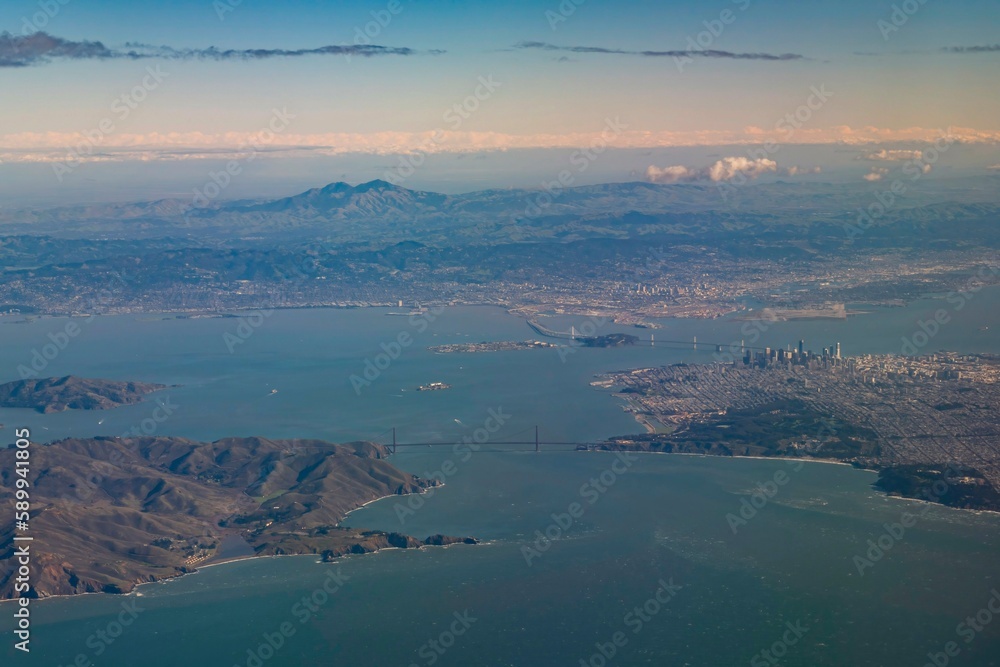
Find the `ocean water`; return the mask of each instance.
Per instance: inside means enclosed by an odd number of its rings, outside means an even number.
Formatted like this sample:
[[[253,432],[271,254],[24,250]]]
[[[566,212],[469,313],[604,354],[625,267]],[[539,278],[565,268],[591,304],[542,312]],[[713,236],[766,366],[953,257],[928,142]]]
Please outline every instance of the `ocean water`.
[[[885,497],[870,489],[875,474],[830,464],[647,455],[623,461],[611,454],[547,450],[537,453],[487,443],[470,456],[447,447],[401,448],[394,463],[423,476],[447,469],[447,485],[425,496],[383,499],[351,514],[344,523],[423,536],[438,533],[477,536],[484,544],[409,551],[392,550],[325,565],[308,556],[245,561],[209,568],[174,581],[140,587],[138,596],[60,598],[34,604],[32,655],[14,654],[10,603],[0,606],[4,664],[187,665],[602,665],[922,665],[954,641],[950,665],[1000,664],[1000,622],[959,625],[985,607],[999,585],[1000,515],[966,512]],[[13,428],[29,427],[37,439],[144,431],[206,439],[235,435],[372,439],[395,426],[400,442],[454,442],[483,425],[491,410],[508,416],[492,441],[530,439],[537,424],[544,440],[593,440],[638,429],[613,396],[588,384],[598,372],[653,364],[712,360],[715,347],[665,346],[593,350],[436,355],[425,348],[443,343],[534,338],[523,321],[491,308],[452,308],[426,324],[374,310],[277,310],[227,350],[225,334],[241,336],[235,319],[159,320],[129,316],[77,320],[81,330],[46,365],[41,376],[70,374],[182,385],[151,396],[172,407],[169,419],[155,423],[152,401],[107,412],[39,414],[23,410],[0,410],[3,440],[13,440]],[[938,308],[946,308],[951,319],[923,348],[998,352],[998,290],[982,290],[960,310],[939,299],[837,321],[768,323],[756,344],[782,347],[803,337],[813,350],[840,341],[845,354],[897,351]],[[46,319],[24,324],[0,319],[0,379],[8,380],[66,326],[67,320]],[[746,337],[745,322],[724,319],[707,322],[667,320],[654,332],[606,324],[597,331],[725,343]],[[757,484],[787,479],[765,506],[733,531],[732,518]],[[860,573],[857,562],[907,510],[920,517]],[[394,343],[409,340],[371,382],[355,391],[350,380]],[[450,391],[416,392],[416,386],[436,380],[452,384]],[[553,329],[587,324],[580,318],[553,318]],[[134,618],[118,635],[115,621]]]

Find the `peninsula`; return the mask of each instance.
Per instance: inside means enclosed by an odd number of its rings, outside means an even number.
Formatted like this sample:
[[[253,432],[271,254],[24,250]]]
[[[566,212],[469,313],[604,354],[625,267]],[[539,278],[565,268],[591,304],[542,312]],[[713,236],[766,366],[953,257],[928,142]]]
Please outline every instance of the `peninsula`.
[[[972,509],[1000,510],[1000,358],[993,355],[940,353],[918,356],[882,355],[840,356],[839,346],[827,348],[821,355],[802,350],[798,351],[772,350],[745,354],[742,359],[711,364],[682,364],[607,374],[592,384],[617,389],[627,408],[646,429],[646,434],[615,437],[595,447],[599,449],[694,453],[728,456],[777,456],[834,460],[880,471],[879,488],[889,493]]]
[[[350,511],[382,496],[420,492],[439,483],[435,480],[424,480],[399,470],[385,460],[389,452],[381,445],[363,442],[337,444],[316,440],[271,440],[263,438],[227,438],[209,443],[170,437],[99,437],[30,445],[34,477],[29,524],[33,539],[30,577],[33,597],[99,592],[128,593],[138,584],[180,576],[202,565],[241,557],[287,554],[316,554],[325,560],[392,547],[403,548],[476,542],[472,539],[436,535],[422,540],[394,533],[340,527],[341,520]],[[0,450],[0,505],[13,506],[15,449]],[[17,597],[12,571],[0,573],[0,600]],[[11,558],[13,524],[5,524],[0,535],[0,559]]]

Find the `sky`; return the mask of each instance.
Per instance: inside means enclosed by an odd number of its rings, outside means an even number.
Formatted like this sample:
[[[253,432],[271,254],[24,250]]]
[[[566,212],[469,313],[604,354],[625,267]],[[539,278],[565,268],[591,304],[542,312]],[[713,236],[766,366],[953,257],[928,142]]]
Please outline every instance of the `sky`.
[[[372,174],[399,163],[399,156],[424,156],[420,166],[473,155],[491,163],[502,153],[509,173],[533,170],[539,149],[563,156],[588,147],[609,148],[636,155],[626,174],[661,182],[712,180],[738,175],[816,177],[824,168],[822,155],[793,164],[773,154],[741,152],[710,157],[714,146],[791,145],[858,147],[860,177],[876,183],[890,165],[896,167],[944,135],[964,146],[994,147],[1000,136],[1000,92],[995,79],[1000,55],[1000,3],[978,0],[848,0],[826,3],[773,0],[656,1],[546,0],[380,0],[369,2],[182,0],[165,3],[106,0],[5,0],[0,6],[0,134],[0,198],[24,192],[81,198],[88,187],[112,188],[110,181],[167,180],[163,192],[188,188],[183,173],[204,181],[205,166],[253,155],[258,173],[280,173],[283,164],[307,181],[311,161],[318,185],[342,172]],[[679,157],[641,164],[649,150],[706,148],[683,163]],[[450,180],[451,189],[484,185],[480,168],[474,178],[422,174],[413,182]],[[988,174],[1000,159],[987,150],[969,164]],[[509,186],[517,180],[501,176],[491,186]]]

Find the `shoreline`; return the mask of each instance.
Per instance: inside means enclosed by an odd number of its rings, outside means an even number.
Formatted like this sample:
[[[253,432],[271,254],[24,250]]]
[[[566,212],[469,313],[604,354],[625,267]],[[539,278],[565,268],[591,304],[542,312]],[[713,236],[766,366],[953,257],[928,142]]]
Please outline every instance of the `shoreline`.
[[[390,546],[370,552],[346,554],[339,556],[333,561],[323,561],[319,555],[307,553],[297,554],[279,554],[244,556],[230,558],[200,566],[195,570],[173,576],[137,584],[131,591],[124,593],[93,592],[51,595],[38,598],[30,598],[32,605],[50,600],[65,599],[75,599],[87,596],[101,596],[111,598],[144,597],[140,589],[147,586],[164,585],[183,578],[196,575],[203,570],[211,567],[229,565],[239,562],[283,558],[303,558],[312,557],[314,564],[323,565],[337,565],[344,558],[373,556],[386,551],[414,551],[418,552],[424,549],[445,549],[458,546],[477,546],[493,544],[498,540],[491,540],[470,544],[458,542],[452,544],[436,545],[430,544],[415,548],[407,548]],[[17,602],[19,598],[1,599],[0,604]]]
[[[867,472],[878,475],[878,471],[867,468],[858,467],[850,463],[833,459],[806,458],[792,457],[731,455],[727,456],[713,454],[685,452],[661,452],[623,449],[617,450],[588,449],[584,452],[611,454],[621,452],[627,452],[632,454],[643,455],[686,456],[692,457],[711,458],[721,460],[733,460],[737,459],[752,460],[784,461],[845,466],[860,472]],[[942,507],[951,510],[976,514],[983,513],[1000,515],[1000,509],[989,509],[958,507],[940,502],[935,502],[916,497],[910,497],[881,490],[873,482],[871,487],[874,492],[884,498],[922,503],[932,506]]]
[[[320,554],[303,553],[299,554],[288,554],[246,555],[223,558],[197,565],[192,571],[176,574],[151,581],[147,581],[136,584],[130,591],[123,593],[91,592],[49,595],[43,597],[29,598],[34,603],[51,599],[66,598],[75,598],[88,595],[98,595],[124,597],[135,595],[141,596],[139,590],[142,586],[161,584],[184,577],[196,574],[205,569],[216,566],[251,560],[286,557],[304,557],[309,556],[320,557]],[[348,515],[378,501],[393,497],[411,495],[420,495],[428,492],[429,488],[423,488],[419,494],[389,494],[372,499],[347,512],[336,524],[335,528],[341,528]],[[345,554],[336,558],[338,560],[352,556],[359,556],[372,555],[389,549],[408,550],[401,547],[393,547],[389,546],[369,552],[357,554]],[[436,545],[427,544],[409,550],[418,550],[428,547],[445,547],[452,546],[456,544]],[[18,601],[18,596],[6,599],[0,599],[0,604]],[[431,488],[437,488],[443,484]]]
[[[31,313],[0,313],[0,323],[27,323],[47,319],[82,319],[113,316],[150,316],[149,322],[164,319],[198,319],[239,318],[246,314],[264,310],[305,310],[328,309],[334,310],[375,309],[393,310],[399,308],[396,303],[377,304],[344,302],[289,305],[268,305],[257,307],[243,307],[221,308],[217,310],[201,309],[150,310],[139,307],[123,307],[107,312],[53,312],[39,311]],[[679,315],[671,315],[658,312],[620,311],[608,307],[588,308],[572,303],[543,310],[533,310],[536,304],[520,304],[473,301],[457,303],[436,302],[429,300],[423,305],[453,308],[474,308],[479,307],[498,308],[513,316],[525,319],[536,317],[560,317],[571,316],[608,318],[635,317],[658,324],[660,320],[717,320],[729,318],[735,321],[752,321],[759,318],[748,317],[746,304],[714,304],[717,307],[728,307],[723,314],[684,311]],[[811,321],[842,321],[854,316],[875,313],[877,308],[891,309],[908,306],[921,301],[940,301],[946,295],[930,292],[893,300],[899,303],[844,302],[845,307],[853,306],[867,310],[845,310],[845,317],[833,317],[825,314],[779,318],[781,322]],[[1000,288],[1000,283],[984,284],[983,289]],[[621,326],[634,327],[631,322],[621,322]],[[705,308],[712,308],[713,304],[708,304]]]
[[[1000,510],[960,508],[937,502],[930,501],[922,498],[912,498],[875,489],[875,491],[885,499],[909,502],[923,504],[932,507],[939,507],[955,511],[966,512],[970,512],[974,514],[989,514],[1000,515]]]
[[[200,565],[192,571],[137,584],[131,591],[124,593],[91,592],[53,595],[31,599],[33,603],[62,598],[76,598],[89,595],[123,597],[133,596],[142,597],[141,587],[166,583],[199,573],[204,569],[246,561],[291,557],[313,557],[317,564],[334,564],[353,556],[371,556],[384,551],[419,551],[428,547],[446,548],[463,544],[457,543],[442,545],[424,545],[413,549],[391,546],[364,553],[342,555],[331,561],[323,561],[320,555],[309,553],[287,554],[249,555],[226,558]],[[873,470],[858,467],[846,462],[830,459],[734,455],[728,456],[686,452],[657,452],[633,450],[622,450],[633,454],[696,457],[717,459],[783,461],[845,466],[861,472],[878,473]],[[871,491],[887,500],[897,500],[944,508],[952,511],[969,512],[975,515],[984,514],[1000,516],[1000,510],[960,508],[919,498],[911,498],[882,491],[871,485]],[[370,500],[347,512],[335,526],[341,527],[348,515],[376,502],[401,495],[397,494],[389,494]],[[613,454],[617,451],[594,449],[582,450],[564,450],[575,453],[594,453]],[[418,494],[401,494],[406,495],[425,494],[438,486],[424,489]],[[478,542],[478,545],[491,544],[501,540],[493,540]],[[18,598],[0,600],[0,605],[6,602],[16,602]]]

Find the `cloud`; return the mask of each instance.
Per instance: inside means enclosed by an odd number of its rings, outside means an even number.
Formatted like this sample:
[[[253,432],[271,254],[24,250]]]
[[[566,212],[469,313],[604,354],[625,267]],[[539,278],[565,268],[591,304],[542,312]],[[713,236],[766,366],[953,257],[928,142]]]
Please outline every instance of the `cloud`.
[[[996,171],[1000,171],[1000,164],[994,164],[996,165],[991,165],[986,168],[989,170]]]
[[[889,172],[889,169],[876,167],[873,167],[870,172],[864,175],[863,179],[870,182],[874,182],[882,180],[885,175]]]
[[[945,53],[960,54],[989,53],[996,52],[1000,52],[1000,44],[994,44],[992,45],[956,46],[952,47],[944,47],[940,50]]]
[[[650,57],[697,57],[721,59],[752,60],[777,61],[802,60],[806,59],[804,55],[789,53],[780,54],[764,53],[740,53],[718,50],[678,50],[656,51],[649,50],[637,51],[588,46],[561,46],[539,41],[522,41],[513,46],[517,49],[529,49],[566,52],[582,54],[627,55]]]
[[[993,53],[1000,52],[1000,44],[985,45],[955,46],[941,47],[937,49],[923,50],[910,50],[890,52],[869,52],[855,51],[853,55],[868,57],[882,57],[887,56],[910,55],[947,54],[970,54]]]
[[[257,60],[281,57],[322,56],[337,55],[368,57],[383,55],[407,56],[425,54],[436,55],[444,52],[439,50],[419,51],[405,47],[391,47],[376,45],[333,45],[304,49],[219,49],[212,47],[197,49],[178,49],[168,46],[155,46],[128,42],[123,49],[112,49],[97,41],[70,41],[41,31],[28,35],[15,35],[4,31],[0,36],[0,67],[22,67],[45,64],[58,59],[82,60],[89,59],[105,60],[114,59],[163,59],[186,60],[202,59],[215,60]]]
[[[660,168],[650,164],[646,171],[646,177],[650,182],[657,183],[669,183],[688,182],[702,179],[704,174],[698,170],[679,165],[671,166]]]
[[[877,151],[870,152],[862,156],[861,159],[871,161],[895,161],[916,160],[921,158],[924,153],[920,150],[911,150],[895,149],[889,150],[885,149],[881,149]]]
[[[742,174],[752,179],[765,173],[777,171],[777,165],[775,161],[764,158],[752,159],[745,157],[726,157],[713,164],[708,171],[709,178],[714,182],[729,181]]]
[[[754,179],[763,174],[777,172],[777,163],[765,158],[753,159],[738,156],[722,158],[707,168],[700,169],[679,165],[670,166],[661,168],[654,165],[648,167],[646,173],[647,180],[654,183],[672,183],[702,181],[725,182],[740,178]]]
[[[807,168],[796,166],[792,166],[785,170],[785,175],[792,177],[802,175],[818,174],[822,173],[822,168],[818,166]]]
[[[48,61],[52,58],[83,59],[98,59],[115,57],[114,52],[106,47],[102,43],[89,41],[75,42],[52,36],[42,31],[25,36],[15,35],[4,31],[0,36],[0,67],[21,67]]]
[[[749,127],[739,131],[704,130],[682,131],[624,130],[609,139],[606,131],[512,134],[488,131],[429,130],[416,132],[389,131],[369,133],[323,132],[313,134],[284,132],[271,144],[258,151],[275,156],[335,155],[358,154],[374,155],[475,153],[527,149],[579,149],[586,146],[603,145],[616,149],[652,149],[693,146],[761,146],[770,143],[788,145],[835,145],[860,146],[902,142],[931,145],[945,137],[950,143],[1000,145],[1000,133],[966,128],[893,128],[836,126],[825,128],[799,128],[791,139],[786,131]],[[0,134],[0,161],[11,163],[44,162],[66,160],[68,155],[80,155],[80,160],[133,161],[206,159],[224,154],[246,155],[246,146],[259,142],[260,128],[253,131],[234,130],[222,133],[208,133],[196,131],[170,131],[142,133],[115,132],[102,134],[96,130],[71,132],[25,132]],[[89,136],[100,135],[100,140],[95,146]]]

